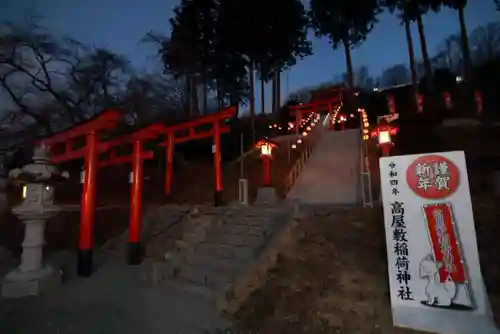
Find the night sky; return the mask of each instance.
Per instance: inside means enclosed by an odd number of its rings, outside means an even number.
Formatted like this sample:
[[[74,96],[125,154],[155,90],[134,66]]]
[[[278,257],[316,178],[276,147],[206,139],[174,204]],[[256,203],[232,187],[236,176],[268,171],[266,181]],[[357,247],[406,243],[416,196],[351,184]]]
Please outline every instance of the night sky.
[[[42,17],[40,23],[56,34],[70,36],[84,43],[107,47],[113,51],[126,56],[136,68],[154,71],[159,68],[154,48],[138,43],[148,30],[169,34],[169,18],[172,14],[172,9],[181,0],[70,0],[66,1],[56,0],[0,0],[1,8],[0,18],[8,20],[22,20],[29,11]],[[407,47],[403,28],[394,16],[386,13],[379,16],[379,22],[363,45],[353,51],[354,67],[364,65],[369,67],[371,75],[378,76],[382,70],[396,63],[404,63],[408,61]],[[314,55],[301,61],[287,74],[283,74],[282,85],[282,97],[286,97],[288,93],[306,86],[314,85],[332,80],[335,75],[345,72],[345,59],[343,49],[333,51],[328,41],[315,39],[311,33]],[[438,14],[430,14],[423,17],[429,50],[431,56],[443,38],[450,34],[458,32],[458,21],[456,12],[447,9]],[[478,25],[498,19],[500,13],[496,11],[492,0],[470,0],[465,12],[469,32]],[[413,27],[416,55],[420,57],[417,28]],[[269,102],[270,88],[265,99]],[[257,96],[257,107],[261,97]]]

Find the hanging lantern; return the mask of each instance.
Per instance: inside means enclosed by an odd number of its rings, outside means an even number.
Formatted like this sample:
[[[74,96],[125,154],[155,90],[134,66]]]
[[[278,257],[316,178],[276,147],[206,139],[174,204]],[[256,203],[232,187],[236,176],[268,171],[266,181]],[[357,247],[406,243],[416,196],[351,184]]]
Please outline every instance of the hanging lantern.
[[[482,95],[480,91],[476,91],[474,94],[476,107],[477,114],[479,117],[482,113],[483,109],[483,104]]]
[[[382,152],[382,156],[389,156],[390,150],[394,145],[392,140],[392,136],[397,134],[398,128],[389,124],[383,119],[378,126],[371,132],[371,137],[374,138],[376,137],[378,141],[378,145]]]
[[[259,141],[255,144],[255,147],[261,150],[261,156],[265,156],[272,157],[272,150],[278,146],[271,141],[264,139]]]
[[[278,146],[276,144],[266,139],[258,141],[255,145],[255,147],[261,149],[261,156],[263,164],[263,182],[265,186],[269,186],[271,182],[271,168],[272,152],[273,148],[275,148]]]
[[[445,104],[446,109],[450,109],[449,110],[453,108],[452,103],[451,94],[448,92],[444,92],[443,95],[445,103]]]
[[[423,111],[423,107],[424,99],[422,94],[417,94],[417,111],[418,113],[422,113]]]

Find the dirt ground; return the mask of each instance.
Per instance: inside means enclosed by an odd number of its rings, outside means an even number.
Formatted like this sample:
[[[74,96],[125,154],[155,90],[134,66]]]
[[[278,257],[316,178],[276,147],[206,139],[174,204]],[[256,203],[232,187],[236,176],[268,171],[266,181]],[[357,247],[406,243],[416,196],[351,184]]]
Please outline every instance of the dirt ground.
[[[235,316],[239,329],[238,333],[278,334],[283,333],[344,333],[348,334],[361,333],[382,333],[386,334],[407,333],[420,333],[415,331],[393,327],[390,306],[385,243],[381,208],[369,209],[357,209],[331,212],[327,215],[313,217],[301,222],[297,235],[302,235],[295,244],[282,255],[277,265],[270,273],[264,286],[253,294]],[[497,324],[500,322],[500,247],[494,235],[499,235],[500,229],[498,223],[499,209],[489,205],[486,216],[482,205],[476,205],[476,226],[483,274],[494,312],[497,316]],[[494,215],[488,210],[495,210]]]
[[[420,333],[409,329],[394,328],[392,324],[382,211],[380,207],[372,209],[353,208],[303,220],[296,234],[300,236],[296,244],[282,254],[276,267],[270,272],[267,282],[251,296],[234,317],[240,333],[282,334],[289,333],[321,333],[372,334]],[[497,239],[500,234],[500,208],[493,192],[491,178],[493,170],[500,168],[500,160],[468,153],[468,172],[471,189],[477,239],[482,272],[492,309],[500,328],[500,244]],[[374,199],[379,197],[379,176],[376,146],[371,141],[370,145]],[[429,152],[449,149],[448,143],[441,143],[440,147]],[[470,146],[464,149],[455,145],[452,149],[476,150]],[[404,154],[404,147],[399,146],[396,154]]]

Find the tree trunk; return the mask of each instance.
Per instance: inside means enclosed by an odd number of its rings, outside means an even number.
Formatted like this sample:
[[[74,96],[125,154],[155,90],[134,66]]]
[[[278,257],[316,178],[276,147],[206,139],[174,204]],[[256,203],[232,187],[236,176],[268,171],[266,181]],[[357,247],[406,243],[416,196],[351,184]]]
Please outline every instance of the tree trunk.
[[[276,74],[274,74],[272,78],[272,113],[274,114],[276,111]]]
[[[417,14],[417,23],[419,35],[421,46],[422,56],[424,64],[427,86],[429,93],[433,92],[432,86],[433,78],[433,74],[427,47],[426,39],[423,24],[422,18],[421,14]]]
[[[347,72],[347,78],[349,90],[354,88],[354,74],[352,61],[351,54],[350,44],[348,40],[344,38],[343,43],[345,51],[346,60]]]
[[[410,65],[412,78],[412,84],[414,96],[413,104],[415,109],[414,111],[416,112],[417,105],[418,83],[418,77],[415,59],[413,43],[410,27],[410,23],[409,20],[405,20],[405,30],[408,48]]]
[[[217,105],[218,109],[221,109],[222,107],[222,99],[220,85],[219,80],[216,80],[217,99]]]
[[[198,89],[199,83],[200,81],[198,76],[194,75],[192,79],[193,83],[192,94],[193,92],[193,99],[194,113],[195,117],[196,117],[200,116],[199,99]]]
[[[276,76],[276,102],[277,106],[276,107],[276,111],[278,112],[280,111],[281,103],[281,73],[279,69],[278,70]]]
[[[192,117],[193,109],[192,103],[193,105],[192,94],[192,87],[191,82],[192,84],[191,75],[187,75],[186,78],[186,87],[187,107],[188,111],[187,109],[188,118]]]
[[[457,11],[458,11],[459,20],[461,37],[462,51],[464,63],[464,72],[466,77],[469,81],[473,81],[473,77],[472,64],[469,46],[468,35],[466,26],[465,22],[464,11],[464,7],[459,7]]]
[[[252,139],[254,143],[256,138],[255,127],[255,92],[254,71],[254,63],[252,59],[250,66],[249,65],[250,85],[250,109],[251,125]]]
[[[260,86],[261,92],[261,113],[264,114],[265,114],[265,82],[261,73],[261,81],[260,79],[261,88]]]
[[[207,77],[205,73],[203,77],[203,83],[202,81],[203,87],[203,109],[202,114],[206,114],[207,113],[208,99],[208,88]]]

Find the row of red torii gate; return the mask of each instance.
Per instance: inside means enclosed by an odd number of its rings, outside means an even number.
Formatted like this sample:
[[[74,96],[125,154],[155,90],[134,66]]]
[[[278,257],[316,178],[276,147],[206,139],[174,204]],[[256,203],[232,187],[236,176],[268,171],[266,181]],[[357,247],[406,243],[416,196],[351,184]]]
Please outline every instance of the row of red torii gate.
[[[166,149],[166,162],[164,191],[167,198],[171,193],[173,166],[173,154],[175,144],[212,137],[213,141],[212,149],[214,168],[214,203],[216,207],[223,204],[222,195],[223,190],[221,158],[221,134],[229,132],[230,128],[224,121],[236,115],[237,107],[232,106],[194,120],[168,126],[160,123],[156,123],[130,134],[108,140],[101,140],[103,132],[115,128],[123,116],[118,110],[107,110],[95,118],[69,129],[38,141],[37,145],[43,145],[51,149],[51,164],[58,164],[78,159],[84,159],[81,201],[78,243],[77,270],[78,275],[84,277],[91,276],[93,269],[93,245],[97,172],[99,168],[120,164],[131,164],[131,189],[127,260],[130,265],[142,263],[141,230],[143,174],[143,160],[153,159],[153,152],[145,149],[144,143],[161,137],[161,145]],[[295,131],[299,132],[303,117],[313,112],[326,111],[331,112],[340,102],[340,96],[293,107],[290,111],[295,118]],[[132,152],[127,155],[118,155],[118,148],[132,144]],[[81,139],[84,138],[84,144],[76,146]]]

